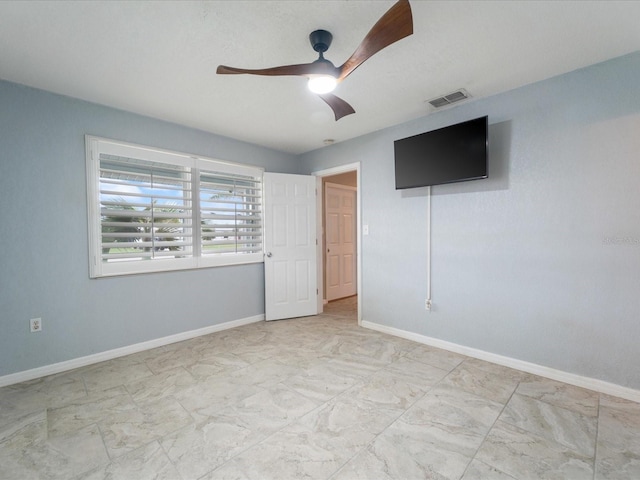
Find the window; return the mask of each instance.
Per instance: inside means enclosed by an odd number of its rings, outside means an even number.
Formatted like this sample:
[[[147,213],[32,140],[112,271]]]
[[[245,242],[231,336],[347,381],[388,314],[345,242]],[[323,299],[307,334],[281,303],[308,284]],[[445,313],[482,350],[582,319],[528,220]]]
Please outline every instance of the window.
[[[90,267],[90,277],[97,277],[258,262],[262,262],[262,169],[254,167],[225,162],[87,136],[87,173]]]

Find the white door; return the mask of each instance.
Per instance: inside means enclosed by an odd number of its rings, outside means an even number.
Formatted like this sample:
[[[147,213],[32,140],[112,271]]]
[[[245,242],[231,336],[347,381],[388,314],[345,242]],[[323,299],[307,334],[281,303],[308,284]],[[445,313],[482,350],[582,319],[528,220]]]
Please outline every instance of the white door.
[[[312,176],[270,173],[264,172],[264,211],[265,291],[265,319],[270,320],[313,315],[318,314],[317,289],[316,218],[316,179]]]
[[[325,222],[326,234],[325,239],[326,243],[325,250],[326,261],[325,274],[326,301],[329,301],[357,294],[356,241],[356,188],[337,184],[325,183]]]

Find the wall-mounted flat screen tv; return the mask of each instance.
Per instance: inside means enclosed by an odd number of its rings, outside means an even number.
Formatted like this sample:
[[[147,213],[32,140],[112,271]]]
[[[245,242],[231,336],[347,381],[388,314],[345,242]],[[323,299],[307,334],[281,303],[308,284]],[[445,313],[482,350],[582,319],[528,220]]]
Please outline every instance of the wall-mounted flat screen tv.
[[[427,186],[487,178],[488,174],[488,116],[478,118],[399,140],[394,141],[396,189],[403,189]]]

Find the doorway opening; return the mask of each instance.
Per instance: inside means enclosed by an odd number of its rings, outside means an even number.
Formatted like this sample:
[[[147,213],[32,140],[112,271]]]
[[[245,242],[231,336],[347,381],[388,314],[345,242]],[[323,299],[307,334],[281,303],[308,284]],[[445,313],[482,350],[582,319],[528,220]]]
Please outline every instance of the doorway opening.
[[[319,289],[318,302],[318,311],[355,318],[361,324],[361,262],[360,207],[360,163],[355,163],[312,173],[317,177],[317,192],[318,284]]]
[[[333,300],[324,305],[324,310],[323,314],[326,315],[335,316],[348,319],[356,322],[358,313],[357,302],[357,295],[354,296]]]

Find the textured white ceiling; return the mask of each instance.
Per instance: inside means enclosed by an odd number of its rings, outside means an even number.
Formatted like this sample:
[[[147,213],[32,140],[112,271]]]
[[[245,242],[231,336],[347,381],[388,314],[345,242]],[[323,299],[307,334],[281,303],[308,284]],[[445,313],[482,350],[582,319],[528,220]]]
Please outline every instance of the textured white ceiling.
[[[309,32],[321,28],[332,32],[335,40],[325,56],[338,66],[348,58],[377,20],[394,4],[393,0],[360,1],[356,0],[236,1],[72,1],[0,1],[0,78],[173,122],[292,153],[300,153],[322,147],[325,138],[341,141],[431,113],[425,101],[463,87],[475,98],[488,96],[632,52],[640,50],[640,1],[411,1],[414,19],[414,34],[377,53],[340,85],[335,93],[354,106],[356,113],[335,122],[330,108],[307,90],[304,78],[215,75],[218,64],[247,68],[260,68],[310,62],[317,58],[308,41]]]

